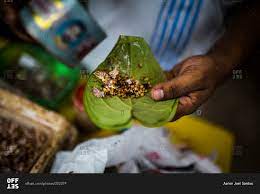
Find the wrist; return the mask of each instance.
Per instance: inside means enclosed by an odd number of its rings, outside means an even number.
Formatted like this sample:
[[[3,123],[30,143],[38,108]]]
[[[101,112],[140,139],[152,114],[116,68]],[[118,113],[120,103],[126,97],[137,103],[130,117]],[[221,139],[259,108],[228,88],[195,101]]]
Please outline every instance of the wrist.
[[[213,62],[215,66],[216,72],[217,85],[218,84],[220,84],[227,79],[227,77],[231,74],[233,69],[235,68],[237,64],[234,59],[233,59],[229,56],[218,52],[210,51],[207,55]]]

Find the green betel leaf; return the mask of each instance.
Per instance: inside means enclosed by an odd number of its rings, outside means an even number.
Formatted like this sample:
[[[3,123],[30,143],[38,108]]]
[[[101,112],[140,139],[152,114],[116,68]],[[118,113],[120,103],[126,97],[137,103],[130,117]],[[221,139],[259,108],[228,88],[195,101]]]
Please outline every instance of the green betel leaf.
[[[98,97],[92,93],[94,88],[101,89],[104,87],[104,83],[96,76],[96,72],[110,71],[114,69],[118,69],[119,73],[135,80],[143,84],[149,80],[151,86],[167,80],[160,66],[154,57],[148,45],[142,37],[120,36],[118,41],[108,56],[89,77],[84,94],[84,106],[91,120],[99,127],[105,129],[123,129],[131,126],[132,119],[134,118],[145,126],[152,127],[158,127],[172,120],[175,114],[177,107],[177,100],[175,99],[164,101],[154,101],[150,96],[150,87],[147,92],[140,97],[126,96],[127,97],[111,96],[106,96]]]

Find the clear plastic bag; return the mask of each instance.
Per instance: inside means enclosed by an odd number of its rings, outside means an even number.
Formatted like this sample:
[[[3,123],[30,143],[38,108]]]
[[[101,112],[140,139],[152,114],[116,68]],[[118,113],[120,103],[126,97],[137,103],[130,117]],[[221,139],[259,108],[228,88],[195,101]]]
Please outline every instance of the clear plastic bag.
[[[77,133],[74,127],[69,124],[64,118],[56,113],[47,110],[22,97],[16,95],[0,88],[0,168],[1,172],[27,172],[34,173],[43,172],[50,162],[56,152],[61,148],[66,149],[71,148],[75,144]]]
[[[51,173],[68,173],[72,172],[77,173],[103,173],[107,167],[116,167],[117,171],[115,172],[124,173],[139,173],[143,172],[152,173],[191,173],[196,172],[215,173],[219,173],[220,169],[207,157],[202,157],[189,150],[184,152],[177,149],[169,140],[167,131],[163,128],[148,128],[140,126],[133,126],[133,127],[121,134],[106,138],[87,141],[76,146],[76,148],[71,152],[60,152],[57,154]]]

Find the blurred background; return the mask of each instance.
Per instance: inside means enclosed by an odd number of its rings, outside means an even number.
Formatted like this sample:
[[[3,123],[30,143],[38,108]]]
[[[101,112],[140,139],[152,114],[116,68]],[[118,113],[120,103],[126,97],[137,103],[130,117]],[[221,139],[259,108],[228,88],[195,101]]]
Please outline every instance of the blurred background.
[[[260,51],[258,50],[246,64],[241,64],[240,68],[233,71],[233,73],[229,79],[224,85],[217,89],[214,95],[201,108],[201,116],[206,119],[223,126],[235,135],[235,141],[232,166],[232,172],[259,172],[260,169],[259,164],[260,160],[259,151],[260,142],[259,135],[259,120],[260,110],[259,112],[260,105],[258,101],[260,95],[258,82],[260,81],[258,68]]]
[[[90,138],[107,136],[113,133],[99,129],[90,122],[84,110],[83,103],[83,94],[89,72],[89,69],[79,63],[72,66],[64,61],[64,56],[58,57],[54,55],[34,38],[30,37],[22,38],[6,22],[6,18],[1,13],[0,24],[0,88],[7,90],[19,96],[29,99],[35,103],[40,105],[61,115],[76,127],[79,134],[77,143]],[[232,139],[232,149],[227,153],[231,159],[229,172],[260,172],[260,126],[259,122],[260,108],[260,89],[258,84],[260,80],[259,72],[257,67],[260,60],[260,50],[257,50],[251,58],[244,64],[239,65],[232,73],[226,83],[217,89],[213,96],[192,115],[199,118],[200,122],[210,129],[212,124],[215,130],[226,130]],[[87,53],[106,37],[99,26],[95,26],[97,32],[101,34],[97,42],[88,43],[81,51]],[[15,2],[9,1],[2,2],[1,7],[2,9],[7,2],[12,4]],[[68,44],[73,44],[73,37],[64,37],[69,39]],[[191,130],[198,130],[191,124],[187,127]],[[14,17],[15,13],[10,12],[9,18]],[[26,31],[25,26],[21,26],[22,31]],[[82,6],[86,6],[84,1],[80,2]],[[4,141],[4,136],[1,137],[0,141]],[[73,29],[78,33],[79,28]],[[218,140],[221,145],[221,138]],[[21,2],[19,0],[17,7]]]

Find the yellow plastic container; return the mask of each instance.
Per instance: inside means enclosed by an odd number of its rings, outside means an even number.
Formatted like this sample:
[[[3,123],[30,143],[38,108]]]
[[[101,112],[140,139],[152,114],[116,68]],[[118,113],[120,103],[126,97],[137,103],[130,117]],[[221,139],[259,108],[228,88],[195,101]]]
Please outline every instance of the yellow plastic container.
[[[234,140],[234,136],[224,128],[220,126],[215,125],[205,120],[198,117],[192,116],[185,116],[175,122],[169,123],[164,127],[168,128],[171,134],[171,141],[175,144],[186,144],[195,152],[206,156],[210,155],[214,153],[216,154],[216,158],[215,163],[221,168],[223,172],[229,172],[230,170],[231,163],[233,151]]]

